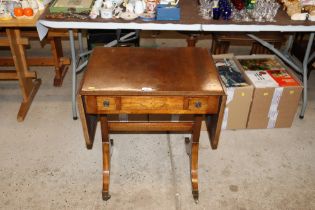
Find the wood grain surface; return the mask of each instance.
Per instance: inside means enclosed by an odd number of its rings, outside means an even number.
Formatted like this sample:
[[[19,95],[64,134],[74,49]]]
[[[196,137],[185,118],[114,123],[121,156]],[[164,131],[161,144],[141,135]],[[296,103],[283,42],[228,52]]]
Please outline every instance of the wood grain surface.
[[[85,74],[83,80],[83,84],[81,90],[81,95],[176,95],[215,95],[223,93],[222,87],[219,81],[219,77],[213,62],[213,60],[207,49],[201,48],[160,48],[156,49],[140,48],[106,48],[100,47],[94,49],[92,54]]]

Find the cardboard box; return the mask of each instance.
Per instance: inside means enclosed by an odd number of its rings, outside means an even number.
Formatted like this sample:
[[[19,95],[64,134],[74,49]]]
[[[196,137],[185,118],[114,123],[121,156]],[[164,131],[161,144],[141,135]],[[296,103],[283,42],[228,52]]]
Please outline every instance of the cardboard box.
[[[227,87],[229,82],[221,74],[221,78],[223,82],[223,86],[227,94],[227,98],[226,107],[224,113],[224,117],[222,125],[222,129],[245,129],[247,125],[248,116],[252,100],[252,96],[254,88],[251,84],[247,77],[244,76],[239,63],[238,63],[233,54],[224,54],[220,55],[212,55],[217,68],[222,65],[222,60],[227,59],[224,61],[229,63],[227,64],[232,66],[231,67],[237,73],[239,72],[242,77],[246,81],[243,83],[239,83],[239,85],[235,84],[230,84],[230,87]],[[233,87],[237,85],[239,87]]]
[[[255,70],[256,67],[259,71],[270,70],[268,69],[275,70],[284,69],[292,79],[296,80],[296,85],[292,86],[281,86],[279,81],[274,81],[278,84],[274,87],[269,81],[267,83],[269,87],[264,87],[260,84],[256,86],[254,82],[250,83],[255,87],[254,91],[252,104],[251,106],[247,124],[247,128],[286,128],[291,127],[292,123],[298,107],[298,105],[303,87],[302,83],[300,81],[288,67],[279,59],[273,55],[254,55],[250,56],[235,56],[244,68],[245,66],[245,72],[249,69]],[[245,60],[253,60],[253,63],[247,65]],[[269,59],[271,62],[264,63],[266,59]],[[261,64],[257,65],[260,61]],[[265,78],[259,78],[262,79],[267,79]],[[254,61],[257,60],[257,63]]]

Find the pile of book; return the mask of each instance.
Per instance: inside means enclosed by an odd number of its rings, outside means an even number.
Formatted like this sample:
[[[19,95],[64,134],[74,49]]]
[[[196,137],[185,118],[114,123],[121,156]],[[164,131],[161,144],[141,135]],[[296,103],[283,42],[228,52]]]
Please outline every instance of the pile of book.
[[[249,85],[246,82],[244,77],[237,66],[233,58],[219,58],[219,59],[215,59],[215,64],[219,73],[220,76],[224,84],[227,88],[232,87],[240,87]]]
[[[280,63],[276,57],[262,58],[253,59],[253,58],[242,57],[238,57],[238,60],[242,66],[245,71],[245,73],[252,82],[255,87],[280,87],[295,86],[299,86],[299,84],[288,72],[285,66]]]
[[[265,128],[286,128],[291,126],[297,110],[303,86],[299,80],[289,68],[278,58],[274,55],[266,55],[234,56],[229,53],[224,55],[213,55],[214,61],[224,86],[227,96],[226,104],[223,121],[222,129]]]

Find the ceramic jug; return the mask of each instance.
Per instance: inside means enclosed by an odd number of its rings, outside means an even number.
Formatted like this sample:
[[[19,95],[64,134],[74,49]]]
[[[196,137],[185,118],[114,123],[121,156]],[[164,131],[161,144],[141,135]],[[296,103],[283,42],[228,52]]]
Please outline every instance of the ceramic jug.
[[[22,6],[20,4],[14,1],[8,1],[7,4],[7,8],[9,13],[13,16],[14,12],[14,8],[17,7]]]
[[[29,8],[30,6],[29,2],[26,0],[22,0],[21,2],[22,8]]]
[[[135,8],[134,10],[135,14],[140,15],[144,13],[146,6],[146,2],[145,4],[144,0],[137,0],[135,3]]]
[[[4,4],[0,3],[0,15],[4,15],[6,12],[6,6]]]
[[[149,14],[154,14],[156,9],[156,7],[158,3],[158,1],[156,0],[146,0],[146,12]]]
[[[112,9],[114,7],[114,3],[110,0],[107,0],[103,3],[103,7],[106,9]]]
[[[37,1],[38,0],[29,0],[29,4],[30,6],[34,11],[39,9],[39,7]]]

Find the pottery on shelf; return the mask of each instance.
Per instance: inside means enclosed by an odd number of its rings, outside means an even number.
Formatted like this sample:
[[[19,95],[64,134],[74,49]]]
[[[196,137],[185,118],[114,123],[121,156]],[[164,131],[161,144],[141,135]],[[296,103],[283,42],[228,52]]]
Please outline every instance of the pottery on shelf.
[[[145,2],[142,0],[137,0],[135,3],[135,5],[134,10],[135,14],[140,15],[144,13],[146,6]]]
[[[137,17],[139,16],[134,13],[127,12],[123,12],[120,14],[120,18],[121,18],[125,20],[135,20],[133,19],[139,18]]]

